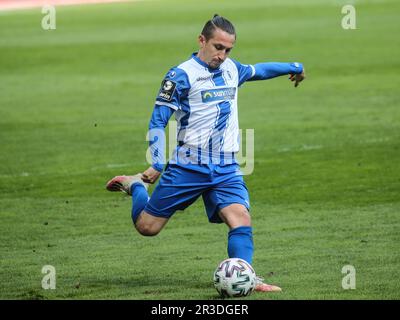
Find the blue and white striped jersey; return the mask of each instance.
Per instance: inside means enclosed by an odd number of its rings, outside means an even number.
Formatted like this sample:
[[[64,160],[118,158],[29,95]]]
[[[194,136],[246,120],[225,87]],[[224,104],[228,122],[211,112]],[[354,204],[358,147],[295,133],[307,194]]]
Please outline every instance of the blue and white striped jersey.
[[[239,152],[239,133],[237,100],[238,96],[238,87],[244,82],[254,76],[256,70],[250,65],[243,65],[229,58],[224,61],[218,69],[211,69],[193,53],[192,58],[169,70],[163,82],[156,101],[157,106],[167,106],[175,110],[175,116],[177,121],[178,137],[178,145],[188,147],[194,147],[217,154],[222,153]]]
[[[164,79],[157,97],[152,117],[149,126],[150,146],[153,168],[161,172],[165,163],[165,138],[163,134],[169,119],[174,112],[177,122],[177,140],[178,144],[170,163],[198,164],[211,162],[221,164],[235,163],[235,155],[239,150],[240,143],[238,119],[238,89],[245,81],[264,80],[287,74],[297,74],[303,71],[302,63],[288,63],[274,62],[258,63],[254,65],[244,65],[228,57],[217,69],[212,69],[194,53],[189,60],[169,70]]]

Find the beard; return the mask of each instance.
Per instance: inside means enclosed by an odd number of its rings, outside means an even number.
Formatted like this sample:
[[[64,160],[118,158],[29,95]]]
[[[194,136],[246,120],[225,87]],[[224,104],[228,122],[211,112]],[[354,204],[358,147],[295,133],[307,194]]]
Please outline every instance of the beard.
[[[209,64],[210,67],[214,69],[218,68],[223,62],[224,61],[216,60],[211,60],[211,62]]]

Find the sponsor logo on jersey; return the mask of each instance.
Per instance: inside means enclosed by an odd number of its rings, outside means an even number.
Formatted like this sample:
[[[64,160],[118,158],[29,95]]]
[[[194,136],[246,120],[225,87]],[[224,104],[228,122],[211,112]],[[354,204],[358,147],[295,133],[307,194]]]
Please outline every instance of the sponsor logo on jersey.
[[[162,83],[161,88],[159,92],[158,97],[162,99],[167,101],[171,101],[176,88],[176,82],[169,80],[165,79]]]
[[[209,90],[201,91],[202,102],[206,103],[209,102],[213,101],[232,100],[235,98],[236,91],[236,87],[227,87],[229,88],[213,89]]]

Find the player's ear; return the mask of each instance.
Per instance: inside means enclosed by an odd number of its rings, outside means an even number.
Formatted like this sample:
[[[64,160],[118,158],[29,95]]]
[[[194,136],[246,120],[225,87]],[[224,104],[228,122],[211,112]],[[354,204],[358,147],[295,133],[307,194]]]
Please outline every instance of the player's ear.
[[[204,47],[206,43],[206,39],[204,35],[200,34],[198,38],[198,43],[199,41],[200,48],[203,48]]]

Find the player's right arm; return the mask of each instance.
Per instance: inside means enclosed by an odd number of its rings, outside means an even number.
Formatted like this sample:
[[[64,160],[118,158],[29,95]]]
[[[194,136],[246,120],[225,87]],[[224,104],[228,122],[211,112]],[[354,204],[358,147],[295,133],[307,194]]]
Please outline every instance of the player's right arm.
[[[165,152],[166,141],[165,140],[165,128],[167,125],[169,120],[173,114],[174,110],[167,106],[161,105],[155,105],[149,125],[149,145],[152,161],[152,165],[145,171],[143,173],[142,179],[144,182],[153,184],[157,180],[161,174],[166,163]]]
[[[165,137],[165,129],[169,120],[175,111],[181,108],[181,100],[187,95],[188,87],[188,79],[186,73],[182,70],[178,68],[172,68],[167,74],[163,80],[156,100],[155,105],[149,125],[149,145],[152,161],[152,165],[147,170],[143,172],[143,181],[149,183],[153,183],[158,179],[162,172],[166,163],[165,148],[166,144]]]

